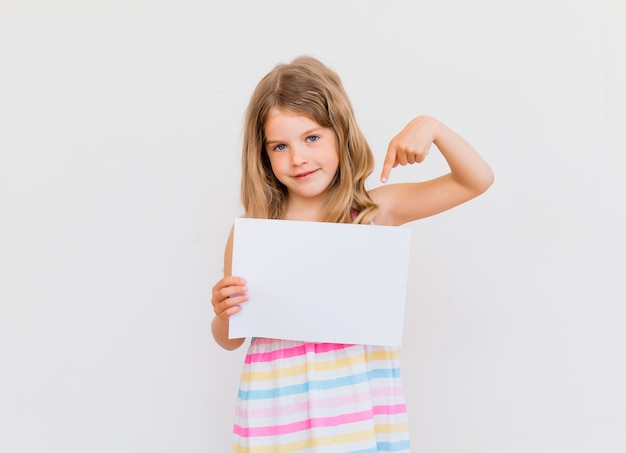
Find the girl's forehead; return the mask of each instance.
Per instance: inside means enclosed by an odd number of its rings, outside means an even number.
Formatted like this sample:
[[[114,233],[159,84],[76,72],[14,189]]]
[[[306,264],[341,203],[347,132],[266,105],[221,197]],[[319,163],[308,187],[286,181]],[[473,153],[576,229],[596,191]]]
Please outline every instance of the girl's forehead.
[[[311,116],[305,113],[296,111],[281,107],[277,107],[275,106],[270,109],[267,116],[266,122],[273,118],[278,117],[302,117],[306,118],[311,119]]]
[[[304,128],[323,127],[307,114],[278,108],[272,108],[268,114],[264,126],[266,131],[270,130],[293,129]]]

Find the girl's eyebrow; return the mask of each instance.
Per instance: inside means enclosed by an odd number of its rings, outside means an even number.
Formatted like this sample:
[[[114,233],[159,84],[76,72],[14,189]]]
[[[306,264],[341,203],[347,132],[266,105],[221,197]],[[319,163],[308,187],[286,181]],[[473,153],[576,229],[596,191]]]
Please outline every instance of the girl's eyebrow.
[[[321,127],[316,127],[312,129],[306,131],[301,134],[301,137],[305,137],[311,135],[315,133],[319,133],[320,131],[324,129],[324,128],[320,126]],[[266,144],[273,144],[286,142],[284,140],[280,140],[270,139],[266,137]]]

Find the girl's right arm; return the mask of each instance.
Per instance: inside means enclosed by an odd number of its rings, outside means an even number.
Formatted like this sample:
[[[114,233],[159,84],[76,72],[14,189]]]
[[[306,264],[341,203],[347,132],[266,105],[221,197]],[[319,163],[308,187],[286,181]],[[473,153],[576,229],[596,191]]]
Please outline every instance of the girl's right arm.
[[[213,287],[211,300],[215,314],[212,324],[212,333],[216,342],[225,349],[229,350],[233,350],[241,346],[244,342],[245,338],[230,339],[228,334],[230,317],[241,310],[240,304],[248,300],[247,288],[245,285],[245,279],[240,277],[232,276],[232,253],[233,231],[232,228],[226,245],[224,257],[224,277],[217,282]]]

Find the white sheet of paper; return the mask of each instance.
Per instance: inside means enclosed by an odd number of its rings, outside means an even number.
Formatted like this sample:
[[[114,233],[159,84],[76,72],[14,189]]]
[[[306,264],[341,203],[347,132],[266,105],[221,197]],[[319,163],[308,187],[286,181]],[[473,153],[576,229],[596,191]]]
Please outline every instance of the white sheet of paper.
[[[410,246],[410,228],[400,227],[235,218],[232,269],[233,274],[247,279],[249,301],[242,305],[242,310],[230,319],[229,338],[250,337],[262,337],[304,341],[378,345],[400,346],[402,338]]]

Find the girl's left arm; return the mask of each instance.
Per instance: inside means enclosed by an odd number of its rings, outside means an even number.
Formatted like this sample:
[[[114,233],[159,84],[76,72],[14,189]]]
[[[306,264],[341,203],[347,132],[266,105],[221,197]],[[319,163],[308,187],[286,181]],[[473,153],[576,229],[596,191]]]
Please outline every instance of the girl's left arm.
[[[387,182],[391,169],[399,165],[421,163],[426,157],[433,143],[437,147],[449,165],[450,173],[424,182],[383,185],[369,192],[373,200],[381,208],[373,221],[377,225],[399,225],[442,212],[472,199],[487,190],[494,180],[493,172],[487,163],[465,139],[434,118],[427,116],[419,116],[413,120],[397,135],[390,142],[382,171],[381,182]]]

